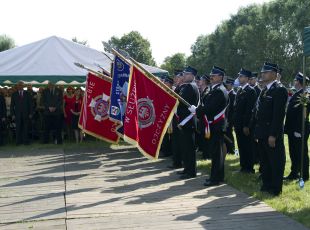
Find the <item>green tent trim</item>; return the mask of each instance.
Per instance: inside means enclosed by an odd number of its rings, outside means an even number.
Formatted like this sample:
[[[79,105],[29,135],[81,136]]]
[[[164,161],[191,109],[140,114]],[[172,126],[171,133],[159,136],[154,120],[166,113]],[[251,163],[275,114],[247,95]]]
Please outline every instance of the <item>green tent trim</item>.
[[[23,81],[27,82],[36,81],[40,83],[44,83],[43,82],[48,80],[54,83],[58,82],[59,81],[63,81],[67,83],[69,83],[73,81],[78,81],[76,82],[82,83],[86,81],[86,76],[71,76],[51,75],[39,76],[29,75],[10,75],[6,76],[0,76],[0,83],[5,83],[5,81],[11,81],[12,83],[16,83],[19,81]]]
[[[13,85],[17,83],[18,81],[22,81],[34,85],[46,85],[48,80],[49,81],[59,84],[60,85],[84,85],[86,80],[86,76],[85,75],[77,76],[57,75],[46,75],[42,76],[36,75],[38,76],[30,75],[9,75],[7,76],[0,76],[0,85]],[[163,79],[168,76],[168,72],[160,72],[152,74],[162,79]]]
[[[310,27],[305,27],[304,30],[304,56],[310,56]]]

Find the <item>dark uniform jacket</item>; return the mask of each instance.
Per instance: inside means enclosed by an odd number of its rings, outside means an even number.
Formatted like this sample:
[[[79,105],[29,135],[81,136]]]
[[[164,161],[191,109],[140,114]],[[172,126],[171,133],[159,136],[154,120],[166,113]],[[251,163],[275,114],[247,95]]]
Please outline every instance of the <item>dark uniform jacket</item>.
[[[206,96],[210,89],[208,85],[200,94],[200,105],[202,102],[204,97]]]
[[[23,91],[22,96],[23,97],[20,96],[19,91],[17,91],[13,93],[11,97],[10,114],[15,117],[16,120],[24,119],[24,120],[29,118],[29,115],[32,115],[32,108],[33,110],[32,103],[32,99],[30,95],[27,91]]]
[[[227,106],[228,102],[228,94],[226,89],[223,84],[219,84],[213,87],[213,89],[211,88],[210,90],[203,99],[202,103],[203,104],[196,109],[197,116],[200,120],[205,114],[207,117],[209,122],[213,121],[214,117],[224,110]],[[225,126],[225,119],[224,119],[219,122],[215,124],[210,123],[210,127],[211,131],[214,130],[219,130],[224,131],[226,127]]]
[[[179,95],[186,101],[190,104],[193,105],[198,106],[199,100],[200,100],[199,91],[197,85],[194,83],[184,83],[186,84],[182,84],[179,89]],[[187,106],[182,103],[180,103],[177,110],[177,114],[179,118],[179,122],[182,122],[189,114],[190,116],[190,111],[189,111]],[[195,126],[193,117],[192,119],[183,126],[184,129],[190,129],[194,127]]]
[[[300,96],[303,92],[303,90],[301,89],[293,95],[289,102],[287,109],[286,115],[285,128],[285,133],[290,134],[294,134],[292,133],[296,132],[301,134],[302,130],[302,113],[303,109],[302,105],[299,105],[299,101],[298,101]],[[309,121],[309,111],[310,107],[308,103],[306,117],[305,121],[306,127],[308,127]]]
[[[58,115],[62,113],[63,107],[63,95],[61,90],[57,88],[54,89],[54,92],[47,88],[43,92],[42,98],[44,107],[44,114],[47,115]],[[54,112],[50,112],[49,107],[55,107],[56,109],[56,111]]]
[[[256,100],[256,93],[254,89],[248,85],[243,89],[241,87],[237,92],[235,100],[233,118],[234,126],[237,127],[250,127],[251,123],[252,111],[254,107]]]
[[[272,135],[278,139],[283,137],[283,125],[285,114],[286,104],[288,96],[287,90],[276,82],[274,82],[269,89],[265,88],[261,93],[258,99],[258,108],[256,114],[255,137],[258,139],[262,139],[267,138]]]
[[[258,85],[256,85],[252,88],[255,90],[256,94],[256,100],[258,98],[261,92],[261,90]]]
[[[6,118],[7,114],[5,99],[3,95],[0,95],[0,119],[5,118]]]

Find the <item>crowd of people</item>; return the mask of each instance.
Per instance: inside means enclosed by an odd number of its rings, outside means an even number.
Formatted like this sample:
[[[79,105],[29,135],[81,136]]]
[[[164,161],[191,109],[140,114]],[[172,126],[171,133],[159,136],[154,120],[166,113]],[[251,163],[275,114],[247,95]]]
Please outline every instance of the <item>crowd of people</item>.
[[[265,62],[259,74],[243,68],[237,74],[237,79],[227,77],[224,69],[216,66],[213,67],[210,74],[197,77],[197,70],[189,66],[182,71],[176,71],[174,78],[166,78],[164,82],[191,105],[190,109],[180,102],[172,122],[172,130],[166,133],[161,148],[162,156],[172,156],[173,164],[169,167],[174,169],[183,168],[183,171],[179,171],[180,179],[186,179],[196,177],[197,173],[197,167],[196,158],[197,152],[201,152],[204,159],[211,159],[211,170],[210,177],[206,179],[205,186],[215,186],[224,181],[224,163],[226,154],[238,154],[240,161],[240,173],[255,174],[254,165],[259,164],[259,171],[262,182],[261,191],[277,196],[282,192],[283,180],[293,180],[302,177],[304,181],[309,181],[309,159],[307,142],[309,134],[309,96],[303,90],[303,79],[308,83],[309,79],[300,72],[291,78],[294,83],[293,92],[281,83],[281,70],[276,64]],[[289,153],[291,160],[291,173],[284,178],[285,160],[284,134],[288,135]],[[302,135],[304,135],[303,169],[301,176]],[[299,101],[302,96],[308,105],[303,111],[303,104]],[[304,116],[305,133],[302,133],[302,116]]]
[[[240,161],[240,172],[254,174],[254,164],[259,164],[259,171],[262,182],[261,191],[274,195],[278,195],[282,192],[283,180],[293,180],[302,177],[305,181],[309,181],[309,159],[307,142],[309,134],[309,114],[310,106],[308,93],[304,93],[303,81],[309,82],[309,78],[298,72],[294,78],[294,93],[287,89],[281,82],[281,70],[276,64],[265,62],[260,72],[260,78],[258,73],[241,68],[236,79],[226,76],[225,69],[215,66],[211,69],[211,73],[198,77],[196,69],[189,66],[181,71],[176,71],[174,78],[166,77],[163,82],[192,106],[188,107],[181,102],[162,142],[161,151],[164,156],[172,156],[173,163],[170,167],[175,169],[184,168],[179,172],[181,180],[196,177],[197,173],[197,152],[201,152],[204,159],[212,159],[210,178],[206,179],[205,186],[215,186],[224,181],[224,163],[226,154],[234,154],[238,153]],[[16,139],[16,145],[28,145],[33,140],[39,139],[44,143],[62,144],[64,139],[75,140],[77,144],[82,141],[84,136],[78,126],[78,122],[83,100],[83,90],[79,88],[57,86],[51,82],[44,88],[40,88],[36,93],[30,84],[26,88],[21,80],[13,88],[3,87],[0,92],[0,145]],[[289,153],[291,160],[291,173],[284,178],[285,156],[284,134],[288,135]],[[301,156],[303,156],[303,168],[301,162]],[[305,128],[304,134],[302,130],[303,124]],[[306,103],[306,110],[302,107]]]
[[[46,87],[41,87],[35,92],[31,84],[26,86],[20,80],[15,86],[9,87],[4,87],[0,89],[0,116],[1,120],[0,129],[0,146],[15,141],[16,145],[28,145],[37,139],[43,143],[49,143],[62,144],[64,139],[73,140],[77,143],[82,142],[84,135],[78,127],[78,120],[81,109],[83,97],[83,90],[80,88],[74,88],[70,86],[66,89],[62,86],[57,86],[50,81]]]

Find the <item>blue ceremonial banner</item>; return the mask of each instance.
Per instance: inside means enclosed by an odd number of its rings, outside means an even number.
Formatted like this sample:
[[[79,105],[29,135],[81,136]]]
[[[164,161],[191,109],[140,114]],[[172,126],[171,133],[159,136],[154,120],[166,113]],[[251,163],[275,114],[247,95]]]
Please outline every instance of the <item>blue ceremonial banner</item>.
[[[119,123],[120,125],[119,129],[116,131],[122,135],[123,135],[123,126],[124,115],[126,110],[127,98],[128,84],[130,72],[130,65],[122,59],[116,55],[114,60],[112,72],[112,86],[110,100],[110,108],[109,112],[110,120],[112,120]]]

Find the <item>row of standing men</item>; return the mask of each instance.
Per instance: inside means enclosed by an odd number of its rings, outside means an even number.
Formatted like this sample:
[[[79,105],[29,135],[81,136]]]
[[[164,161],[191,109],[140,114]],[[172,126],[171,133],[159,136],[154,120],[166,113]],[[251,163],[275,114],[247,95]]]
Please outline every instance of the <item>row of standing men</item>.
[[[32,124],[31,120],[37,119],[41,119],[36,115],[39,110],[40,116],[42,113],[43,133],[43,143],[49,143],[52,136],[57,144],[63,144],[62,131],[64,117],[64,113],[70,115],[63,104],[64,102],[63,91],[55,86],[52,82],[49,82],[47,87],[40,92],[39,104],[35,106],[34,100],[33,91],[24,90],[24,83],[20,81],[16,85],[16,90],[12,93],[9,108],[10,120],[15,123],[16,131],[15,129],[16,137],[16,145],[24,144],[26,145],[30,144],[29,133],[29,128]],[[81,94],[79,93],[76,97],[72,97],[72,101],[76,108],[71,108],[72,112],[71,120],[74,131],[78,131],[77,123],[82,102]],[[9,117],[7,115],[7,106],[4,98],[1,94],[0,99],[0,114],[1,124],[4,124]],[[1,126],[0,131],[4,130]],[[79,92],[81,91],[77,90],[75,91]],[[0,139],[2,139],[1,135]]]
[[[179,173],[182,179],[195,178],[197,174],[196,157],[196,146],[202,151],[204,158],[210,158],[212,163],[210,177],[206,179],[205,186],[214,186],[224,181],[224,162],[226,153],[235,153],[233,129],[235,131],[240,159],[240,173],[255,173],[254,164],[259,162],[262,182],[261,191],[275,195],[279,195],[282,191],[283,179],[297,179],[300,175],[305,181],[309,180],[309,161],[307,141],[309,134],[309,104],[307,108],[305,118],[305,128],[306,126],[303,160],[303,176],[299,174],[301,164],[302,106],[299,102],[299,98],[303,91],[302,83],[304,77],[302,73],[297,73],[294,79],[294,85],[296,92],[288,101],[288,92],[278,79],[280,70],[277,64],[265,62],[261,70],[261,76],[258,86],[257,79],[257,74],[243,68],[238,73],[239,88],[235,94],[234,87],[235,79],[226,77],[224,69],[214,65],[209,76],[205,75],[200,78],[199,83],[194,81],[198,71],[190,66],[175,74],[173,83],[168,77],[165,81],[170,86],[175,85],[175,92],[193,106],[189,108],[180,102],[172,123],[171,146],[173,157],[173,163],[172,168],[185,168]],[[288,134],[290,157],[292,162],[291,173],[284,178],[285,158],[284,133]],[[167,135],[162,146],[164,151],[168,152]],[[192,118],[190,114],[196,114]]]

